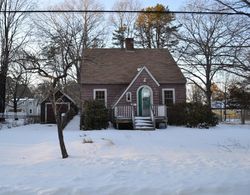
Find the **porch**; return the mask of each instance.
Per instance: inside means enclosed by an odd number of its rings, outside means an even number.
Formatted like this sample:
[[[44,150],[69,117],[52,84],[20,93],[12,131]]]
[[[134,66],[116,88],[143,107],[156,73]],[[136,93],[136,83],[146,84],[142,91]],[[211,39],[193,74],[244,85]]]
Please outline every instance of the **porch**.
[[[161,124],[161,123],[167,125],[167,107],[164,105],[151,105],[149,110],[150,110],[148,115],[143,115],[139,114],[138,110],[136,105],[124,105],[122,106],[115,106],[113,110],[113,121],[118,129],[119,129],[120,125],[125,124],[131,124],[133,129],[144,130],[153,130]]]

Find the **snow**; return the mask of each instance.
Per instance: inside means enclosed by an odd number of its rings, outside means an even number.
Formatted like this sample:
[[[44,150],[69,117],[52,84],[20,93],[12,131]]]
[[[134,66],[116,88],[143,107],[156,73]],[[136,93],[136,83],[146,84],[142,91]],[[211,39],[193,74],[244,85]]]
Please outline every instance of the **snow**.
[[[0,194],[23,195],[31,195],[35,194],[44,195],[71,194],[78,195],[135,195],[139,194],[148,195],[178,194],[193,195],[199,194],[209,195],[224,194],[231,195],[236,194],[247,195],[250,191],[250,125],[222,125],[209,129],[196,129],[168,126],[168,128],[154,131],[142,131],[116,130],[112,129],[91,131],[78,131],[79,117],[75,117],[64,131],[65,143],[70,156],[66,159],[61,159],[56,127],[55,125],[46,125],[36,124],[16,127],[11,129],[3,128],[0,132]],[[83,140],[92,140],[94,143],[83,143]]]

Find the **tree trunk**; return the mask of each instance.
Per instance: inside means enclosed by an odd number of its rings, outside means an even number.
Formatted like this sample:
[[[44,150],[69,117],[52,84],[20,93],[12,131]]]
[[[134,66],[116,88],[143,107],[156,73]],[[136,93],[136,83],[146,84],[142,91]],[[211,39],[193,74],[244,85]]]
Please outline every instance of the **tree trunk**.
[[[51,99],[52,97],[51,102],[54,114],[56,121],[58,133],[59,144],[60,146],[62,157],[63,158],[67,158],[68,156],[68,154],[65,146],[63,134],[63,130],[61,118],[60,114],[57,109],[56,104],[56,99],[55,95],[54,90],[51,93]],[[57,81],[54,81],[53,85],[53,89],[55,89],[55,88]]]
[[[0,73],[0,121],[5,121],[4,115],[5,109],[5,104],[6,88],[6,76],[2,73]]]
[[[210,86],[211,87],[207,87],[206,95],[207,105],[210,110],[211,110],[211,99],[212,93],[210,88],[212,87]]]
[[[224,97],[225,95],[224,106],[224,121],[228,120],[227,119],[227,101],[226,92],[225,94]]]
[[[246,110],[245,109],[241,109],[241,124],[245,124],[245,112]]]
[[[9,50],[8,45],[4,45],[0,54],[2,59],[0,61],[1,70],[0,71],[0,121],[5,121],[4,114],[3,114],[5,111],[5,107],[6,89],[7,75],[9,63]],[[8,39],[9,38],[5,37],[6,40],[5,40],[4,44],[6,44],[5,41],[6,43]]]
[[[63,158],[67,158],[68,156],[68,154],[65,146],[63,134],[62,122],[59,114],[56,114],[56,119],[58,134],[59,141],[62,157]]]
[[[17,115],[17,102],[16,97],[14,97],[13,104],[14,118],[16,120],[18,120]]]

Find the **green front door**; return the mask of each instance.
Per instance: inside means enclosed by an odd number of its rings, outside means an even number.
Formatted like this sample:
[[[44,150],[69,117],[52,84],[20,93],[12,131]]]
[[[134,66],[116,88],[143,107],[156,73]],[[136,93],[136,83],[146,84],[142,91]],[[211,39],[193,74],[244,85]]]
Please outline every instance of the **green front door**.
[[[151,93],[149,88],[147,87],[143,87],[139,90],[138,95],[138,106],[139,116],[150,116],[151,97]]]

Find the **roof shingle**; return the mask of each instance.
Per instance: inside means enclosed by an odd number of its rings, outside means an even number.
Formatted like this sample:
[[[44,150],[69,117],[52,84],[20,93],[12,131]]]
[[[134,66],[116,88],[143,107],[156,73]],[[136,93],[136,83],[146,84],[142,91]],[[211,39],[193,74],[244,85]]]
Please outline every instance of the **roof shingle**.
[[[167,49],[134,49],[133,51],[129,51],[125,49],[89,49],[84,51],[84,58],[83,63],[81,66],[81,83],[86,84],[129,84],[137,73],[137,69],[146,66],[159,83],[186,83],[186,80],[176,63]]]

